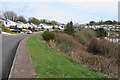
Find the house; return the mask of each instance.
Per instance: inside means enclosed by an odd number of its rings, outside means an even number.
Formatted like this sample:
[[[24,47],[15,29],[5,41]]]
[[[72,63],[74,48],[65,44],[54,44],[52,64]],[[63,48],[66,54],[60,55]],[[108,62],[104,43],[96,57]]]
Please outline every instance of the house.
[[[63,24],[61,24],[57,27],[61,30],[64,30],[65,29],[65,25]]]
[[[18,22],[17,25],[18,28],[27,28],[31,27],[32,29],[33,26],[31,24],[27,23],[26,24],[21,22]]]
[[[6,24],[10,26],[8,27],[13,26],[17,26],[17,23],[8,19],[7,18],[8,24]]]
[[[104,28],[105,30],[112,31],[120,31],[120,25],[91,25],[93,26],[89,25],[79,25],[82,27],[87,28],[91,28],[95,29],[100,28]]]
[[[28,24],[32,29],[33,27],[36,28],[39,26],[32,23],[30,25],[28,22]]]
[[[4,25],[4,26],[8,24],[8,21],[6,19],[2,18],[0,18],[0,25]]]
[[[59,28],[60,30],[64,30],[65,28],[60,26]]]
[[[18,28],[22,28],[25,27],[24,24],[25,23],[19,22],[18,21],[17,26]]]
[[[41,24],[43,23],[39,24],[40,27],[46,29],[52,29],[53,27],[53,26],[45,24]]]
[[[0,18],[0,24],[4,25],[5,27],[16,26],[17,26],[17,23],[8,19]]]
[[[36,27],[39,29],[43,28],[39,25]]]
[[[54,28],[59,28],[59,25],[54,25]]]

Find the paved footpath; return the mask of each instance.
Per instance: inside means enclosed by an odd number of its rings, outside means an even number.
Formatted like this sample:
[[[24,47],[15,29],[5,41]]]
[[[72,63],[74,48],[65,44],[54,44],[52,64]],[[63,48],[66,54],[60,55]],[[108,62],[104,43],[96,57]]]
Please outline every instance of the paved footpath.
[[[1,65],[0,68],[2,67],[2,71],[1,70],[0,74],[2,74],[2,78],[1,76],[0,78],[4,79],[8,78],[9,74],[13,61],[16,54],[16,51],[19,44],[21,40],[25,38],[26,37],[31,36],[27,34],[19,34],[17,35],[2,35],[2,43],[1,41],[2,45],[1,44],[2,48],[2,53],[1,51],[2,57],[2,66]]]
[[[26,40],[29,38],[26,38],[22,40],[19,45],[17,50],[15,58],[13,62],[13,67],[12,65],[11,71],[9,77],[10,78],[36,78],[34,70],[32,66],[32,63],[30,55],[28,50]]]

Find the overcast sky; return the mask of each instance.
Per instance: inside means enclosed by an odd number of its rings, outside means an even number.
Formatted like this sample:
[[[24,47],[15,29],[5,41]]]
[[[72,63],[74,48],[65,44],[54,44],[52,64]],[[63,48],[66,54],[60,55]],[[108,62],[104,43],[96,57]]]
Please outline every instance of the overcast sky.
[[[76,23],[81,23],[79,24],[88,23],[90,21],[100,21],[101,19],[105,21],[106,20],[118,20],[118,0],[86,0],[54,0],[30,0],[32,1],[26,0],[2,0],[2,11],[12,11],[18,14],[19,15],[23,15],[27,20],[30,17],[35,17],[39,19],[42,19],[55,20],[59,22],[66,23],[70,21],[72,19],[73,22]]]

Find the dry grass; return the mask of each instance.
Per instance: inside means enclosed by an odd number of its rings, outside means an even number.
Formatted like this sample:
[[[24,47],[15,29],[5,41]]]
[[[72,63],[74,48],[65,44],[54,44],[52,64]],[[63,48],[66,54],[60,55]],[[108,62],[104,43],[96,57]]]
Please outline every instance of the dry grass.
[[[64,39],[62,40],[66,40],[66,41],[71,43],[80,47],[81,44],[72,36],[64,33],[56,33],[55,35],[58,37]]]
[[[103,56],[110,57],[118,59],[118,51],[119,49],[118,44],[110,42],[106,40],[101,40],[99,46],[100,44],[102,54]]]
[[[118,64],[116,59],[112,58],[108,58],[103,56],[97,55],[92,54],[87,52],[86,49],[87,48],[80,43],[79,42],[79,41],[74,38],[74,37],[64,33],[54,33],[56,37],[56,40],[52,41],[49,42],[49,45],[53,48],[57,49],[65,53],[69,56],[75,60],[76,60],[83,64],[84,65],[89,67],[95,71],[98,71],[103,73],[111,78],[117,78],[118,76]]]
[[[92,40],[90,39],[96,36],[96,35],[94,30],[90,29],[82,28],[78,28],[80,29],[77,29],[75,33],[75,37],[80,43],[85,44],[90,40]]]

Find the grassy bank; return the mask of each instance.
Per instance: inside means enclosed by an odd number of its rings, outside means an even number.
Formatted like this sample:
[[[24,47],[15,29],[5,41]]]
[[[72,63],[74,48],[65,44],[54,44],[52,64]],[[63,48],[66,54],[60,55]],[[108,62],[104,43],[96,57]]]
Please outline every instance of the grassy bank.
[[[41,35],[39,34],[40,35],[35,35],[30,37],[27,42],[31,57],[32,57],[33,65],[36,73],[38,77],[43,78],[103,78],[104,76],[100,73],[91,71],[91,70],[85,67],[84,67],[66,56],[65,54],[59,51],[55,50],[51,48],[46,44],[45,43],[42,39]]]

